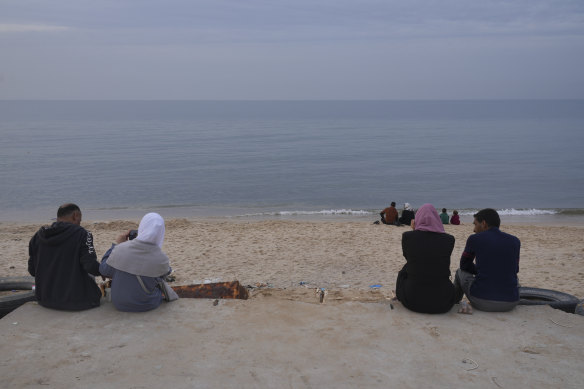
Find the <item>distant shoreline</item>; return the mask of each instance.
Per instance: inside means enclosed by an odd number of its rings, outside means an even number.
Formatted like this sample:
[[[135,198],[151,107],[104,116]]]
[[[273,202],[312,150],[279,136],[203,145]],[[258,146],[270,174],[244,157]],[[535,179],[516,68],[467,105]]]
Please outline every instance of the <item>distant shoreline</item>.
[[[229,222],[237,223],[244,222],[277,221],[304,222],[343,222],[372,223],[380,218],[375,213],[361,214],[346,214],[342,213],[332,214],[319,213],[281,214],[242,214],[236,215],[202,212],[186,212],[182,209],[131,209],[109,210],[86,210],[82,208],[83,214],[83,224],[119,221],[139,222],[143,215],[149,212],[158,212],[167,220],[185,219],[194,222],[204,221]],[[584,227],[584,215],[573,215],[555,214],[553,215],[501,215],[502,230],[507,225],[529,226],[574,227]],[[50,214],[46,211],[37,213],[28,211],[12,211],[0,214],[0,224],[28,225],[32,224],[45,225],[55,221],[55,216]],[[472,229],[472,215],[461,215],[461,228],[467,226]]]

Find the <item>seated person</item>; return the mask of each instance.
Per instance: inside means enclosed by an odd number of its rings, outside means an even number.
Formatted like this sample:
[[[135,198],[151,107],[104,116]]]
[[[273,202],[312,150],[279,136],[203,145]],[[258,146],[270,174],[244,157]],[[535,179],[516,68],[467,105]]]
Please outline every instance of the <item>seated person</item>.
[[[443,208],[442,211],[443,212],[439,215],[441,220],[443,224],[449,224],[449,214],[448,216],[446,208]]]
[[[415,218],[415,214],[413,210],[411,208],[409,203],[405,203],[404,205],[404,209],[401,216],[398,220],[400,224],[410,225],[412,220]]]
[[[82,214],[78,206],[70,203],[60,206],[57,213],[57,220],[50,226],[43,226],[31,239],[29,245],[28,271],[35,279],[35,293],[38,303],[44,307],[63,310],[79,311],[100,306],[101,292],[95,281],[94,276],[100,276],[99,265],[93,243],[92,234],[80,226]]]
[[[450,224],[455,225],[460,225],[460,220],[457,209],[456,211],[455,209],[453,212],[453,214],[450,220]]]
[[[112,278],[111,293],[112,302],[117,309],[121,311],[136,312],[152,310],[158,307],[164,298],[162,292],[158,285],[164,276],[170,274],[171,270],[168,257],[162,252],[161,248],[164,239],[165,227],[163,218],[158,213],[149,213],[144,216],[139,225],[137,237],[129,241],[129,232],[120,234],[116,241],[103,257],[100,267],[100,272],[104,275]]]
[[[390,207],[385,208],[380,214],[382,223],[384,224],[391,225],[395,225],[397,221],[398,217],[398,213],[395,207],[396,203],[392,201]]]
[[[450,257],[454,247],[455,239],[452,235],[447,234],[435,208],[430,204],[425,204],[418,210],[413,225],[414,231],[405,232],[402,236],[402,248],[406,263],[398,274],[396,285],[396,297],[406,308],[416,312],[427,313],[444,313],[449,311],[456,301],[455,289],[450,279]]]
[[[520,241],[517,237],[500,231],[500,219],[498,213],[493,209],[483,209],[474,215],[474,234],[468,237],[460,262],[460,268],[456,271],[455,282],[457,301],[460,301],[464,293],[474,308],[484,311],[501,312],[512,310],[519,303],[519,294],[517,274],[519,270]]]

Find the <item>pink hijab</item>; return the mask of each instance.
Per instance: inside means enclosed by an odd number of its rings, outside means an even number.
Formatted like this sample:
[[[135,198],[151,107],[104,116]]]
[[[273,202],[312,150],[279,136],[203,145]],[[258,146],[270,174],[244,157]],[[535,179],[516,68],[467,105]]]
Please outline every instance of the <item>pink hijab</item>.
[[[420,207],[416,213],[415,218],[415,230],[427,231],[439,233],[445,233],[444,227],[442,222],[434,206],[430,204],[425,204]]]

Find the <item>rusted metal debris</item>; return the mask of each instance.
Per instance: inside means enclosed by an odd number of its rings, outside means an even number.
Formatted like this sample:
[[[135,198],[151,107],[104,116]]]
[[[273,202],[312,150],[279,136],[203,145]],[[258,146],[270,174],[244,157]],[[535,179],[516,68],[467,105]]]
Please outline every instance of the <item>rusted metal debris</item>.
[[[177,286],[172,286],[173,290],[177,293],[180,298],[200,298],[223,299],[248,299],[249,295],[247,290],[237,281],[233,281],[231,282],[223,282],[215,283],[197,284]]]

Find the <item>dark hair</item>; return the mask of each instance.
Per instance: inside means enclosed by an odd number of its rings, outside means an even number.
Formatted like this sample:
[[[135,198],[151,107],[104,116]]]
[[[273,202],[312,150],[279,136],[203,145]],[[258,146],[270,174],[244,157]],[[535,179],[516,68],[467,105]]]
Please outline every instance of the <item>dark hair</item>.
[[[80,208],[75,204],[71,203],[67,203],[60,206],[57,213],[57,218],[59,218],[66,217],[70,215],[74,212],[77,211],[81,212]]]
[[[395,208],[396,203],[395,202],[391,202],[391,206],[394,206]]]
[[[485,221],[489,227],[500,227],[500,218],[496,210],[489,208],[483,209],[473,215],[479,223]]]
[[[446,208],[443,208],[442,211],[444,213],[446,213],[447,209],[446,211]]]
[[[454,215],[457,215],[458,213],[457,209],[456,211],[455,209],[453,212]]]

